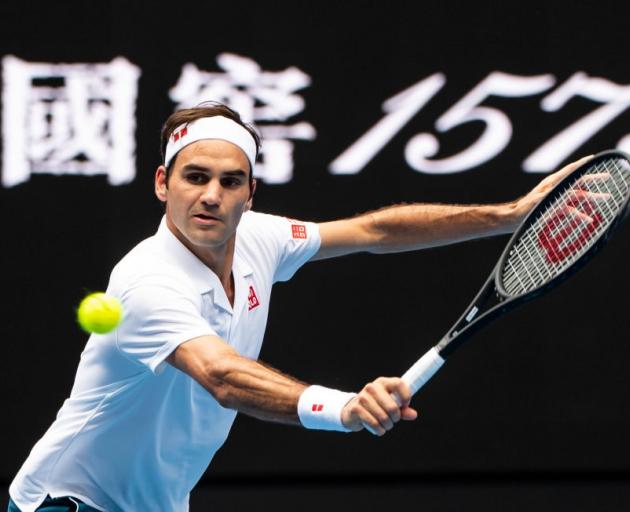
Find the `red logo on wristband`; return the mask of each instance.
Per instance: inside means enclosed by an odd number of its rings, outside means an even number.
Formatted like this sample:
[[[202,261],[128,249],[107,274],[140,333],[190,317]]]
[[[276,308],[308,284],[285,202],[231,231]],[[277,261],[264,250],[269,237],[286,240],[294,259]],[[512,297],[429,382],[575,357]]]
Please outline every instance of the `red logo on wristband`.
[[[312,412],[320,412],[323,410],[324,406],[323,404],[313,404],[312,407]]]

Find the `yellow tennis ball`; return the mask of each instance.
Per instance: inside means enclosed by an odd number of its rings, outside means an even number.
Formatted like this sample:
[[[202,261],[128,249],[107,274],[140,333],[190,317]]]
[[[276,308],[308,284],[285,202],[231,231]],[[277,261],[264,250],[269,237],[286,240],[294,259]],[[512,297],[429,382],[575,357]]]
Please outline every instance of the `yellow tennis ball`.
[[[82,300],[77,310],[77,321],[83,330],[90,333],[104,334],[111,331],[116,328],[122,318],[122,306],[118,299],[114,297],[101,292],[96,292],[88,295]]]

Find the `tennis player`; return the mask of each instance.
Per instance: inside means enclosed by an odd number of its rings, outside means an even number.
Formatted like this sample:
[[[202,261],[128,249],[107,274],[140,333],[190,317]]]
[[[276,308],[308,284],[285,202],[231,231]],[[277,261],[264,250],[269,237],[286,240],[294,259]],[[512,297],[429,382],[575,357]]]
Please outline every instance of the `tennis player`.
[[[526,196],[508,204],[480,206],[408,205],[387,208],[345,220],[315,224],[251,211],[256,182],[252,176],[260,142],[254,129],[242,122],[238,114],[219,103],[175,112],[164,124],[161,147],[165,159],[155,172],[155,194],[165,205],[165,214],[155,235],[139,243],[113,268],[107,292],[121,300],[126,315],[117,329],[106,335],[91,335],[81,357],[73,388],[50,428],[38,441],[10,486],[10,511],[60,510],[139,511],[187,511],[189,494],[226,438],[238,411],[268,421],[299,425],[307,428],[351,432],[365,430],[380,437],[401,420],[414,420],[418,413],[409,406],[410,390],[399,377],[379,377],[355,394],[301,382],[257,361],[267,320],[272,284],[289,279],[305,262],[363,251],[378,253],[406,251],[510,232],[551,186],[578,164],[574,164],[547,178]]]

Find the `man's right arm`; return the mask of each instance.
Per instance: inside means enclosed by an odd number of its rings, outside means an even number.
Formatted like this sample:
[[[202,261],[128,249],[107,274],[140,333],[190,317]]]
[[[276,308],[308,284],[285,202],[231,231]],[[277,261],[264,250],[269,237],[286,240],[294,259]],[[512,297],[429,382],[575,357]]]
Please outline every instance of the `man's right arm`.
[[[190,376],[200,384],[224,407],[236,410],[263,420],[297,425],[301,425],[298,413],[298,402],[308,385],[276,370],[239,354],[223,340],[216,336],[203,336],[188,341],[178,346],[167,359],[171,365]],[[408,404],[411,397],[408,386],[399,378],[387,378],[381,377],[368,384],[342,408],[341,421],[348,430],[357,431],[365,428],[375,435],[382,435],[401,419],[410,420],[416,418],[417,414]],[[390,395],[395,394],[401,398],[402,408],[398,406]]]
[[[167,359],[169,363],[194,379],[200,384],[224,407],[240,411],[263,420],[294,424],[300,424],[297,412],[297,404],[300,396],[308,385],[238,354],[235,350],[218,336],[203,336],[181,344]]]

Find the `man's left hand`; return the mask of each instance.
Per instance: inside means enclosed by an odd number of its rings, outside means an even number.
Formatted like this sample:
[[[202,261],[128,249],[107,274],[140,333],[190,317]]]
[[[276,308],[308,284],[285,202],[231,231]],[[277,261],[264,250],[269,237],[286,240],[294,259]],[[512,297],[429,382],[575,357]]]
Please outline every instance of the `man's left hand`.
[[[577,168],[591,159],[594,155],[589,155],[567,165],[561,169],[545,178],[535,187],[529,193],[513,202],[512,206],[513,218],[513,227],[512,231],[518,227],[528,213],[563,179]]]

